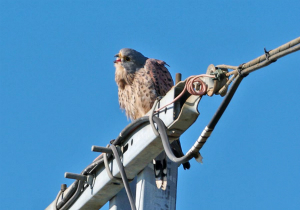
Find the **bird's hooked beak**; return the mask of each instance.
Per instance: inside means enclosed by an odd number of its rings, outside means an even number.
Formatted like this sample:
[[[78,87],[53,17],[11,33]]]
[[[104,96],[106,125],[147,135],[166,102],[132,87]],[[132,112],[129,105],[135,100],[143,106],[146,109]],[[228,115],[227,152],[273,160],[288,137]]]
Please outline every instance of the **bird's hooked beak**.
[[[117,57],[117,59],[113,62],[116,63],[121,62],[120,55],[119,53],[117,54],[113,57]]]

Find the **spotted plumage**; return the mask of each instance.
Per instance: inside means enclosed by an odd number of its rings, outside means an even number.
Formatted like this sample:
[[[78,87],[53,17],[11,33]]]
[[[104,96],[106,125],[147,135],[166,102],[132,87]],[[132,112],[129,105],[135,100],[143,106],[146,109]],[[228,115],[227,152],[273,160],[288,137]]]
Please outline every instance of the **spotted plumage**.
[[[141,117],[145,115],[151,108],[154,102],[158,96],[163,96],[171,89],[174,84],[173,80],[169,72],[165,66],[166,64],[165,62],[160,60],[147,58],[140,53],[132,49],[124,48],[116,55],[117,58],[115,62],[116,71],[115,74],[115,80],[118,86],[118,90],[119,102],[121,108],[124,109],[127,116],[128,117],[133,120]]]

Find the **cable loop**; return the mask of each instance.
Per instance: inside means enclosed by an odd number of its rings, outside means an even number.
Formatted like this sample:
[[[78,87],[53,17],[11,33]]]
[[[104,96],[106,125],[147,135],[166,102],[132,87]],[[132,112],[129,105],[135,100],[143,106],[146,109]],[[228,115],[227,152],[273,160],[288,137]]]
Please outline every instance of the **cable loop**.
[[[154,103],[151,109],[150,115],[149,118],[150,124],[153,131],[156,136],[159,136],[159,134],[155,127],[153,120],[154,112],[156,111],[154,111],[156,106],[160,100],[160,98],[157,98]]]
[[[202,96],[202,95],[206,94],[207,88],[206,84],[200,79],[200,75],[198,76],[192,76],[187,78],[186,86],[185,86],[187,91],[192,95],[198,95]],[[195,81],[196,82],[200,82],[201,86],[200,84],[200,89],[198,92],[194,86]]]
[[[108,175],[111,180],[116,179],[119,184],[122,182],[122,179],[117,177],[114,177],[111,172],[109,166],[108,160],[107,153],[102,153],[103,155],[104,163],[106,171]],[[109,144],[105,147],[109,148]]]
[[[204,77],[216,78],[214,77],[216,76],[206,74],[200,74],[202,75],[197,75],[188,77],[186,80],[186,82],[183,90],[182,91],[174,100],[160,108],[154,111],[157,112],[158,112],[166,107],[170,105],[176,101],[181,97],[183,96],[186,91],[187,91],[192,95],[197,95],[202,96],[206,94],[207,88],[206,84],[199,78]],[[196,90],[195,86],[194,88],[194,83],[196,82],[200,82],[200,90]]]

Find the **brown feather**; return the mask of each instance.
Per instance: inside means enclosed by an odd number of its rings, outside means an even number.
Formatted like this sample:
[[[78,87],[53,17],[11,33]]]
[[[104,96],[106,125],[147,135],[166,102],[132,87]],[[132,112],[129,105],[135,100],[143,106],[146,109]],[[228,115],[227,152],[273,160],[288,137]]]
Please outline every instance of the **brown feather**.
[[[154,102],[158,96],[163,96],[170,90],[174,83],[171,76],[169,72],[165,66],[165,62],[160,60],[152,59],[147,59],[144,68],[141,68],[134,73],[130,74],[129,75],[119,62],[115,64],[116,69],[115,76],[115,80],[118,86],[118,90],[119,102],[121,109],[125,110],[127,117],[134,120],[143,116],[150,110]]]

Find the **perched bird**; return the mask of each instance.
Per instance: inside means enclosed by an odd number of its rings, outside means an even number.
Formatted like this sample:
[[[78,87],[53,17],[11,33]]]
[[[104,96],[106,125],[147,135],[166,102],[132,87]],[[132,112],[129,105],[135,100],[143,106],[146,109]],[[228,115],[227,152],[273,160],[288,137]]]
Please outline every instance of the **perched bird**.
[[[115,73],[115,80],[118,86],[118,90],[119,102],[121,108],[125,110],[127,117],[133,120],[139,118],[143,116],[151,109],[154,102],[158,96],[164,96],[171,88],[174,84],[171,76],[169,72],[165,66],[166,63],[163,61],[154,59],[150,59],[144,56],[140,53],[132,49],[124,48],[116,55],[117,59],[115,61],[116,72]]]
[[[145,115],[152,107],[158,96],[163,96],[171,89],[174,84],[173,80],[168,70],[164,65],[168,65],[164,61],[145,57],[144,55],[137,51],[129,48],[122,48],[116,56],[115,54],[116,60],[114,61],[116,70],[115,73],[115,78],[118,88],[118,94],[120,107],[125,110],[126,116],[132,120],[137,119]],[[164,154],[154,160],[154,167],[156,178],[157,180],[161,179],[165,180],[166,172],[166,165],[165,154]],[[179,141],[174,141],[172,145],[176,155],[181,156],[183,155]],[[189,162],[183,164],[184,169],[189,168],[190,166]],[[161,184],[158,180],[157,184],[159,188]]]

